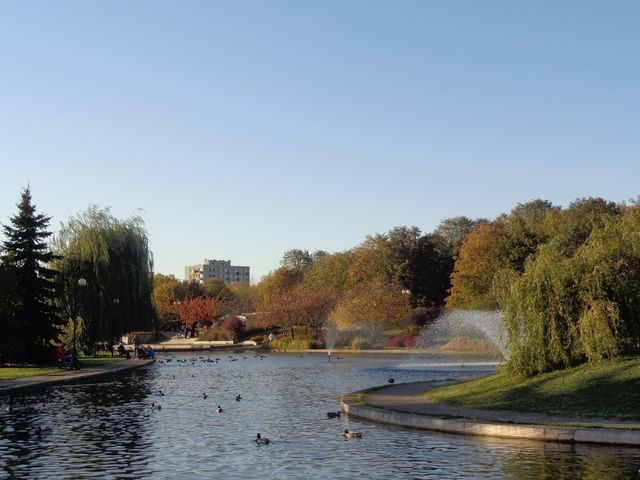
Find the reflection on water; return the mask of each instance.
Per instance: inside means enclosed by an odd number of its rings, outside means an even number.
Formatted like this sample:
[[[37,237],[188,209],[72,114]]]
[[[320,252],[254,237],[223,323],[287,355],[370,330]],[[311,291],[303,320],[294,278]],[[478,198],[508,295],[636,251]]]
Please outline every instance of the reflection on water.
[[[350,418],[326,419],[326,412],[338,410],[341,394],[384,383],[391,375],[399,382],[477,376],[491,370],[491,365],[461,368],[457,362],[434,356],[411,360],[390,356],[350,356],[328,363],[325,356],[270,355],[262,360],[250,354],[222,355],[218,363],[210,362],[217,357],[176,354],[159,357],[161,361],[173,359],[107,382],[55,387],[14,397],[14,412],[0,412],[0,478],[203,478],[245,479],[250,478],[408,478],[576,478],[638,478],[640,449],[556,444],[447,435],[393,427]],[[345,428],[363,431],[364,439],[345,441],[340,433]],[[258,446],[252,441],[258,431],[272,440],[270,446]],[[150,410],[150,402],[161,403],[162,411]],[[223,414],[214,412],[217,404],[223,405]],[[44,399],[45,408],[37,408],[37,400]],[[234,401],[237,394],[242,394],[242,401]],[[432,369],[424,363],[440,364]]]

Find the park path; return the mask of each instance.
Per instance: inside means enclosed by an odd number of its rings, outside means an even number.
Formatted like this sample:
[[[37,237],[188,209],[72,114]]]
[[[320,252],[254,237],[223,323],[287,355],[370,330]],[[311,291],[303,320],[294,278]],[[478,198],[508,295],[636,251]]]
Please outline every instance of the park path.
[[[640,421],[626,421],[586,417],[571,417],[533,413],[498,410],[485,410],[455,406],[432,402],[425,397],[425,393],[432,388],[443,385],[443,382],[420,382],[388,386],[365,394],[363,399],[367,405],[390,410],[422,415],[429,415],[439,417],[456,417],[468,419],[479,422],[487,422],[545,425],[565,425],[601,428],[640,429]]]
[[[122,361],[84,368],[77,370],[60,370],[59,372],[16,379],[0,381],[0,395],[11,393],[20,390],[45,386],[69,383],[85,380],[90,380],[97,377],[121,373],[150,365],[156,361],[153,359],[145,360],[135,359],[123,360]]]

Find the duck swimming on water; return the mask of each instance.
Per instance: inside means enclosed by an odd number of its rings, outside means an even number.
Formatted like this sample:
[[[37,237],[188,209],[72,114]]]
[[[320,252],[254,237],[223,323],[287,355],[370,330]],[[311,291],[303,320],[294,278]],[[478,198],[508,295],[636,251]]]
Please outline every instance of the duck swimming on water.
[[[263,438],[260,433],[257,433],[255,441],[258,445],[269,445],[270,441],[268,438]]]
[[[222,413],[223,410],[221,406],[219,404],[216,408],[216,412],[218,413]]]
[[[346,428],[343,433],[343,435],[345,439],[352,438],[362,438],[362,433],[360,432],[349,432],[348,428],[347,430]]]

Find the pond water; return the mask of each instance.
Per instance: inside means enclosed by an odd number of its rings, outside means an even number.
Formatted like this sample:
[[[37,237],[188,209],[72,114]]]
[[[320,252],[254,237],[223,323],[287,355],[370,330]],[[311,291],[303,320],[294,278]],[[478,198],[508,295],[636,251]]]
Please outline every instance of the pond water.
[[[441,356],[347,356],[327,362],[327,355],[268,355],[261,359],[252,353],[218,354],[160,354],[158,363],[125,376],[89,384],[58,386],[14,396],[14,412],[5,412],[7,398],[0,398],[0,478],[60,478],[248,479],[259,478],[296,479],[303,478],[336,479],[508,478],[591,479],[640,478],[640,449],[558,444],[449,435],[401,428],[349,418],[327,419],[326,412],[339,410],[341,394],[385,383],[390,376],[401,382],[467,377],[489,373],[494,367],[491,363],[472,363]],[[341,433],[344,428],[363,432],[362,440],[344,440]],[[269,446],[257,446],[253,440],[258,432],[272,440]],[[151,401],[162,405],[161,411],[149,409]],[[38,399],[44,399],[44,408],[38,408]],[[219,403],[224,412],[214,411]],[[242,401],[234,400],[241,393]]]

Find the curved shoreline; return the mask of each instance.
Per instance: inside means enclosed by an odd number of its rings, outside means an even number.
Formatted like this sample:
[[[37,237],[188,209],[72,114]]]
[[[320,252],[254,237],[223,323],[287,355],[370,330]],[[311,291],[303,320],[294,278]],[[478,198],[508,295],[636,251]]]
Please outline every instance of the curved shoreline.
[[[145,367],[154,363],[156,359],[144,360],[132,359],[109,364],[73,371],[67,370],[48,374],[3,381],[0,384],[0,395],[11,394],[18,391],[64,384],[74,383],[118,374],[134,370]]]
[[[426,386],[424,381],[413,384],[401,384],[364,390],[345,395],[341,402],[342,411],[351,416],[362,418],[377,422],[412,428],[455,434],[573,443],[590,443],[614,445],[640,446],[640,422],[614,421],[604,421],[596,419],[592,422],[587,422],[581,418],[563,418],[561,423],[552,425],[541,421],[546,416],[519,412],[504,412],[469,409],[425,402],[419,403],[421,393],[414,395],[413,402],[398,402],[398,398],[411,401],[411,397],[400,397],[392,392],[393,389],[407,389],[413,385],[417,388]],[[547,416],[554,424],[557,417]]]

